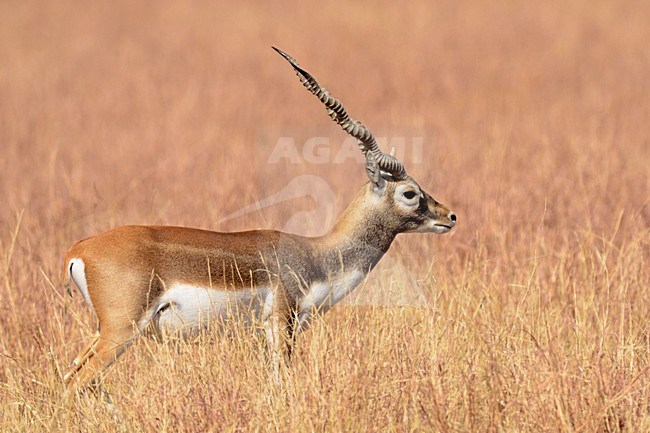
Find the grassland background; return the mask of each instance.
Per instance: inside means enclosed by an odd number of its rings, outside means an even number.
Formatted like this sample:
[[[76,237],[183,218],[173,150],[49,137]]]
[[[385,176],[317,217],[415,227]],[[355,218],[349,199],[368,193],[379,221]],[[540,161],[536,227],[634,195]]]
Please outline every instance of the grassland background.
[[[605,2],[580,0],[571,2],[335,2],[330,4],[167,2],[0,2],[0,431],[556,431],[650,431],[648,314],[650,309],[650,48],[650,4],[642,1]],[[312,200],[296,200],[219,225],[221,218],[282,188],[292,177],[310,172],[324,178],[337,194],[337,207],[342,207],[366,180],[361,167],[354,164],[264,166],[269,150],[259,138],[302,127],[305,134],[328,123],[327,115],[271,49],[272,43],[290,52],[371,128],[389,125],[433,131],[425,143],[424,161],[406,168],[426,189],[457,212],[460,222],[449,236],[401,235],[365,286],[397,291],[417,290],[428,300],[424,306],[338,306],[299,340],[291,378],[283,390],[270,381],[260,340],[250,335],[192,346],[171,346],[142,341],[111,369],[105,383],[121,413],[118,417],[90,399],[69,408],[63,398],[59,375],[97,326],[80,297],[63,300],[60,275],[64,250],[78,239],[127,223],[184,225],[221,230],[280,226],[293,211],[314,207]],[[395,284],[405,268],[416,281]],[[344,136],[332,128],[333,143]]]

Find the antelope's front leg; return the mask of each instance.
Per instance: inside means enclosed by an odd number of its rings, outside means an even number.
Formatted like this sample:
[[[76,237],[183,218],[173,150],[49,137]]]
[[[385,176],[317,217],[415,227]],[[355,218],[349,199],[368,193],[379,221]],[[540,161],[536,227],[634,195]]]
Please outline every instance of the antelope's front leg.
[[[265,304],[263,322],[270,358],[272,363],[274,376],[278,383],[282,383],[282,372],[287,366],[291,352],[293,343],[293,331],[290,320],[292,311],[286,297],[286,294],[281,286],[278,290],[268,295]]]

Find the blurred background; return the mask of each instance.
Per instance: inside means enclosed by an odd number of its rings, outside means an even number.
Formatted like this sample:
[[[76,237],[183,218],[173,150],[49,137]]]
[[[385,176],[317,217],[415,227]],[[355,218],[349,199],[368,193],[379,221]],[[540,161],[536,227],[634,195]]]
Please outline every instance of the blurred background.
[[[97,2],[92,4],[3,2],[0,21],[0,144],[1,192],[6,201],[0,214],[5,234],[19,212],[25,210],[23,223],[42,232],[66,232],[66,242],[126,223],[189,225],[230,231],[255,226],[278,227],[297,209],[308,210],[315,204],[298,200],[220,225],[222,217],[284,188],[294,176],[313,174],[325,179],[338,196],[337,213],[366,181],[362,165],[352,162],[313,165],[304,159],[266,163],[280,137],[293,136],[300,147],[306,137],[328,135],[333,156],[346,135],[329,122],[320,104],[301,87],[289,67],[269,47],[275,44],[290,53],[374,132],[391,126],[411,138],[416,130],[426,131],[421,162],[406,168],[434,196],[457,211],[460,223],[450,241],[424,236],[409,240],[409,245],[443,243],[445,256],[458,253],[478,236],[508,233],[514,241],[541,226],[555,229],[557,236],[586,228],[609,233],[623,212],[648,224],[648,124],[650,55],[645,3],[574,2],[543,5],[505,1],[486,6],[481,2],[354,3],[311,6],[288,3],[223,5],[191,2]],[[65,245],[46,245],[50,252]]]
[[[650,58],[647,2],[581,2],[539,4],[504,1],[485,6],[483,2],[375,2],[311,6],[287,2],[265,5],[250,3],[151,2],[38,3],[4,1],[0,6],[0,155],[1,233],[7,238],[21,211],[23,232],[33,234],[47,273],[57,271],[64,250],[75,240],[124,224],[170,224],[224,230],[264,227],[318,234],[327,229],[366,180],[362,163],[351,158],[333,161],[347,136],[329,121],[321,105],[301,87],[291,69],[270,47],[274,44],[291,54],[377,135],[406,140],[407,146],[420,137],[421,155],[415,162],[406,158],[407,170],[424,188],[459,215],[459,224],[449,236],[416,235],[398,239],[395,257],[412,254],[411,267],[429,269],[435,256],[442,268],[459,264],[480,243],[500,255],[495,267],[515,268],[531,257],[529,246],[543,228],[547,242],[569,242],[575,231],[590,230],[609,239],[628,225],[649,227],[649,161]],[[288,194],[276,205],[235,218],[226,218],[286,189],[292,180],[304,175],[314,175],[327,187],[312,194]],[[326,137],[330,157],[315,164],[304,157],[304,142],[313,137]],[[281,157],[269,164],[283,137],[293,140],[298,158]]]
[[[453,296],[466,293],[468,305],[491,305],[490,326],[519,315],[534,288],[534,306],[561,340],[578,327],[601,330],[602,342],[648,341],[644,325],[649,303],[650,217],[650,3],[643,1],[501,1],[292,3],[155,1],[67,2],[0,2],[0,240],[5,303],[0,303],[0,332],[22,337],[8,339],[3,352],[29,355],[31,331],[55,340],[73,332],[42,321],[54,295],[49,286],[60,288],[59,274],[65,250],[75,241],[123,224],[170,224],[221,230],[291,227],[314,235],[327,229],[367,179],[361,162],[351,158],[333,161],[347,139],[271,46],[287,51],[376,135],[422,144],[420,157],[405,157],[407,172],[437,199],[454,210],[460,220],[450,235],[401,235],[367,285],[391,291],[396,281],[409,302],[440,306],[444,317],[473,321],[454,309]],[[331,154],[318,164],[303,155],[306,140],[325,136]],[[270,159],[287,136],[295,144],[297,158]],[[602,320],[617,305],[631,321]],[[266,207],[259,201],[289,191]]]

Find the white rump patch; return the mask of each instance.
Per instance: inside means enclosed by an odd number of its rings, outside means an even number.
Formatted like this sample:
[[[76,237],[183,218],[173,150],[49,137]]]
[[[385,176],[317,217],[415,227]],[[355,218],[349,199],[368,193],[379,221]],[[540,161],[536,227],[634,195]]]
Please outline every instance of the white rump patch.
[[[172,284],[159,299],[157,303],[158,311],[152,312],[152,326],[156,327],[158,332],[162,334],[171,334],[180,333],[184,336],[192,335],[209,326],[210,323],[231,318],[241,318],[246,325],[250,325],[260,317],[264,310],[265,298],[270,290],[269,288],[240,290],[217,290],[206,287],[186,284]],[[147,325],[143,322],[141,328]]]
[[[94,310],[89,294],[87,284],[85,273],[85,265],[82,259],[78,258],[72,258],[68,263],[68,271],[70,274],[71,279],[72,279],[82,295],[85,301],[89,306],[90,308]]]

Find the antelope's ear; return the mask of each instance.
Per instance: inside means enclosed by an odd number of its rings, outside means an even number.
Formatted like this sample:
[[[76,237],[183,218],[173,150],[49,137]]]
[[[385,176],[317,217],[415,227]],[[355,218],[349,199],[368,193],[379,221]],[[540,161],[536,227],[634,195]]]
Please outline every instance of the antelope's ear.
[[[379,195],[383,194],[385,190],[386,185],[386,181],[383,177],[380,169],[378,164],[376,160],[371,152],[366,152],[366,172],[368,177],[373,185],[373,190]]]

